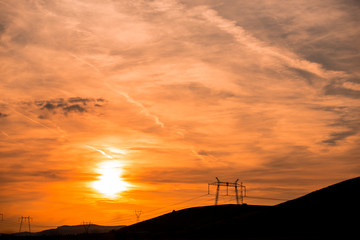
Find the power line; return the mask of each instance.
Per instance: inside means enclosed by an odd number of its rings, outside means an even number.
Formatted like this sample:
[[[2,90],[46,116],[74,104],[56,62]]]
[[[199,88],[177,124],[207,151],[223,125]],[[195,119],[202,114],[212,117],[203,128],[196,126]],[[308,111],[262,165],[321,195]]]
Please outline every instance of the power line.
[[[42,225],[32,224],[32,226],[37,227],[44,227],[42,228],[47,227],[48,228],[53,227],[57,227],[59,226],[51,225]]]
[[[200,199],[207,196],[212,195],[208,193],[209,194],[205,194],[201,195],[188,199],[177,202],[158,208],[153,209],[145,212],[146,213],[142,212],[141,213],[142,216],[146,215],[147,216],[151,214],[152,213],[156,213],[161,214],[169,212],[170,208],[170,207],[187,203]],[[245,192],[245,190],[243,190],[243,197],[255,199],[259,199],[281,201],[285,201],[288,199],[272,198],[264,197],[248,196]],[[226,203],[231,201],[232,200],[225,197],[236,197],[236,195],[230,194],[223,196],[222,197],[219,193],[219,198],[221,198],[223,202],[227,202]],[[119,219],[117,220],[109,221],[106,223],[116,223],[125,221],[129,221],[133,219],[132,217],[127,217],[125,218]],[[242,185],[238,183],[238,188]],[[243,187],[245,187],[244,184]],[[240,195],[239,198],[240,200]]]
[[[198,199],[202,197],[206,196],[209,194],[205,194],[203,195],[202,195],[192,198],[185,200],[175,203],[167,205],[163,207],[158,208],[148,211],[147,212],[147,213],[152,212],[163,209],[167,208],[167,207],[179,205],[184,203],[192,201],[196,199]]]
[[[181,201],[171,204],[158,208],[157,208],[144,212],[141,213],[143,217],[143,215],[147,215],[147,216],[151,213],[156,213],[161,214],[169,212],[170,208],[170,207],[193,201],[199,199],[203,197],[208,196],[208,194],[204,194],[204,195],[197,196],[192,198]],[[134,218],[130,217],[125,217],[127,218],[115,219],[111,221],[107,221],[106,223],[117,223],[125,221],[130,221]]]
[[[235,182],[222,182],[217,178],[217,182],[211,183],[208,184],[208,194],[205,194],[163,206],[162,207],[153,209],[145,213],[141,210],[135,210],[136,222],[140,222],[140,215],[148,215],[152,213],[162,214],[168,212],[172,206],[181,205],[184,207],[184,203],[189,206],[194,205],[194,201],[196,201],[195,204],[197,204],[201,201],[209,201],[209,199],[201,199],[206,196],[210,196],[210,185],[216,185],[220,190],[220,186],[226,186],[226,195],[220,195],[218,190],[216,193],[217,197],[216,204],[220,197],[221,201],[226,203],[231,201],[231,199],[225,197],[236,197],[237,203],[238,205],[240,201],[242,205],[244,197],[254,199],[258,199],[280,201],[286,201],[289,199],[275,198],[267,197],[247,196],[246,191],[246,187],[241,183],[239,184],[237,179]],[[27,217],[23,217],[19,218],[20,224],[19,232],[25,228],[28,228],[29,232],[31,231],[30,221],[31,223],[33,219],[29,216]],[[117,223],[126,221],[130,221],[134,218],[129,216],[121,219],[109,221],[105,223]],[[0,212],[0,220],[5,224],[18,224],[15,222],[9,221],[8,219],[4,219],[4,215]],[[92,222],[85,222],[83,221],[82,225],[84,226],[85,232],[88,232]],[[54,227],[58,226],[42,225],[34,224],[32,226],[45,228]],[[235,195],[229,194],[228,187],[235,188]],[[190,201],[192,203],[189,205]]]
[[[283,201],[288,201],[289,199],[276,198],[264,197],[260,197],[246,196],[248,198],[259,199],[268,200]]]
[[[250,196],[246,195],[246,198],[257,199],[267,200],[282,201],[287,201],[290,199],[276,198],[266,197],[262,197]],[[225,196],[230,196],[234,197],[237,195],[232,195],[230,194]]]

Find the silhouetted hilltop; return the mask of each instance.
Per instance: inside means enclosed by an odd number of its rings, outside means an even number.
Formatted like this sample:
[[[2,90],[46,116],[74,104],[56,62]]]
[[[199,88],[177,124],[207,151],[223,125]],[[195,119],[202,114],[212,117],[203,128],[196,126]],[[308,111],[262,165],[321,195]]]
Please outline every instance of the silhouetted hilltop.
[[[359,226],[360,206],[360,177],[356,177],[313,192],[299,198],[282,203],[273,207],[266,215],[265,220],[276,219],[276,224],[272,224],[273,232],[280,232],[284,227],[287,232],[300,232],[304,235],[317,236],[322,236],[326,235],[330,237],[338,236],[340,237],[345,235],[350,236],[355,239],[360,239],[360,235],[358,230]]]
[[[82,238],[76,235],[104,234],[113,231],[118,230],[126,226],[123,225],[117,226],[104,226],[91,224],[87,226],[81,225],[68,226],[68,225],[61,226],[54,229],[50,229],[39,232],[25,232],[10,234],[6,234],[2,235],[2,238],[7,239],[5,238],[11,239],[11,237],[21,237],[23,240],[26,236],[32,239],[37,238],[46,239],[50,239],[53,237],[60,238],[58,237],[63,236],[67,239],[73,236],[72,238]]]
[[[120,231],[120,235],[124,238],[127,236],[132,236],[133,233],[138,237],[148,237],[153,235],[158,237],[163,236],[175,237],[179,235],[186,235],[194,229],[201,229],[205,227],[215,225],[219,222],[226,220],[242,217],[244,218],[264,211],[271,207],[267,206],[243,205],[221,205],[217,206],[209,206],[190,208],[169,213],[161,216],[126,227]]]
[[[270,207],[245,205],[227,205],[192,208],[168,214],[124,228],[118,231],[117,239],[293,239],[360,239],[360,235],[358,230],[360,210],[360,196],[358,192],[360,188],[360,178],[354,178],[313,192],[299,198]]]
[[[55,229],[51,229],[47,230],[37,233],[34,234],[39,235],[45,235],[49,236],[54,235],[71,235],[89,233],[89,234],[96,233],[104,233],[109,232],[113,230],[118,230],[126,226],[120,225],[122,226],[104,226],[92,224],[91,224],[87,226],[82,225],[68,226],[66,225],[58,227]]]
[[[350,179],[315,191],[301,197],[276,205],[276,207],[283,208],[312,208],[316,206],[320,208],[329,207],[333,207],[337,205],[342,205],[347,206],[357,204],[360,196],[358,192],[360,185],[360,177],[356,178]]]

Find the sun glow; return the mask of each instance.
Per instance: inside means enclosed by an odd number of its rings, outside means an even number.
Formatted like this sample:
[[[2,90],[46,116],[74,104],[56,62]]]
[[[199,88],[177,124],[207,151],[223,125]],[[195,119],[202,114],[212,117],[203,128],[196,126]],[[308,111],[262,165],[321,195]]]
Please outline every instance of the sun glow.
[[[98,178],[99,180],[92,183],[92,187],[100,193],[105,197],[109,198],[113,198],[117,197],[119,193],[128,189],[129,184],[122,180],[121,177],[123,171],[122,166],[122,164],[118,161],[113,160],[115,161],[107,161],[100,163],[96,171],[96,172],[100,174]]]

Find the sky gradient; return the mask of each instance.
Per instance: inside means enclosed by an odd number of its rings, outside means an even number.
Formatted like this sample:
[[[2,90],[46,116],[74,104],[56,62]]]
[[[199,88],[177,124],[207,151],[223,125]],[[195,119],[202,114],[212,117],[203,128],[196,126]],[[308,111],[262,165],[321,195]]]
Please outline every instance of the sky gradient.
[[[136,220],[134,210],[142,210],[144,219],[170,210],[190,206],[213,203],[213,196],[199,197],[207,193],[207,183],[214,181],[216,176],[222,180],[235,181],[238,177],[247,187],[250,198],[245,201],[251,204],[274,204],[281,202],[262,198],[291,199],[317,189],[360,174],[360,26],[360,3],[354,0],[290,1],[270,0],[237,1],[229,0],[131,0],[61,0],[57,1],[27,0],[6,1],[0,0],[0,213],[4,214],[4,222],[0,222],[0,232],[18,231],[17,217],[32,216],[35,231],[53,226],[79,224],[84,221],[107,225],[130,224]],[[112,173],[121,177],[112,182],[127,190],[111,196],[97,191],[93,183],[102,180],[102,171],[109,167],[119,170]]]

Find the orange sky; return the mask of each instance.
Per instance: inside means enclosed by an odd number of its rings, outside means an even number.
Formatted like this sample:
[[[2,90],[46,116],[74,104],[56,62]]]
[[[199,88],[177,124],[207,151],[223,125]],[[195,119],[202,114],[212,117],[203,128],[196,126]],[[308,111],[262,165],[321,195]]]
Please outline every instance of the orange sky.
[[[72,225],[86,221],[106,225],[132,224],[135,220],[134,210],[143,210],[142,220],[175,209],[213,203],[213,196],[203,196],[207,191],[207,183],[215,181],[215,175],[225,181],[235,181],[238,177],[247,187],[250,198],[245,201],[251,204],[275,204],[282,201],[267,200],[262,198],[290,199],[333,183],[359,175],[360,111],[360,55],[359,2],[342,0],[304,1],[255,0],[251,1],[181,0],[112,0],[86,0],[32,1],[0,1],[0,211],[4,216],[4,221],[0,221],[0,232],[13,232],[19,229],[18,217],[31,216],[34,231],[65,224]],[[95,189],[107,185],[116,185],[127,189],[116,194],[106,194]],[[232,198],[221,198],[222,203],[232,203]]]

